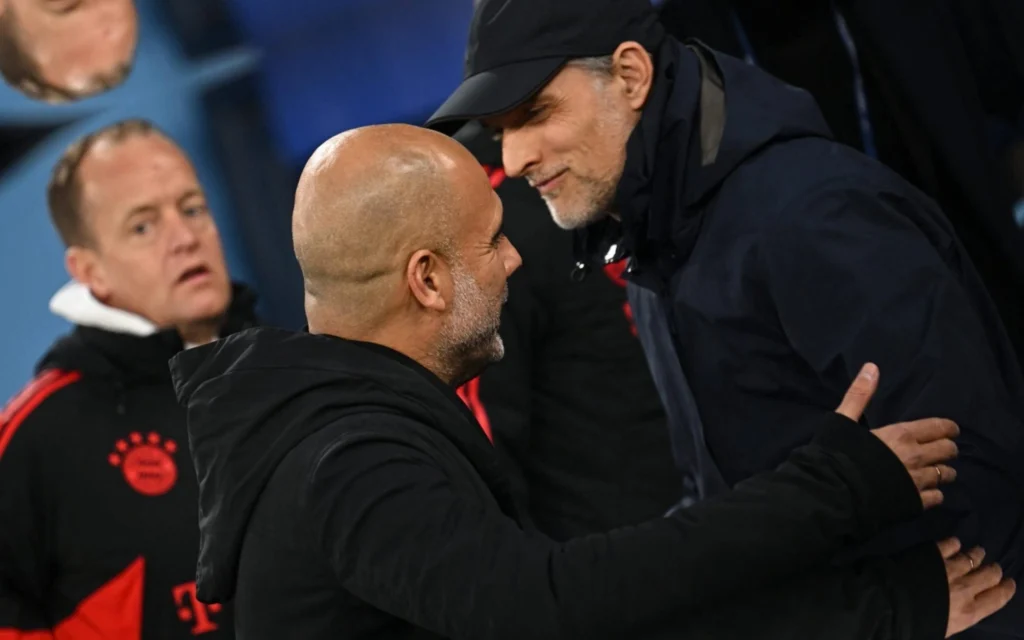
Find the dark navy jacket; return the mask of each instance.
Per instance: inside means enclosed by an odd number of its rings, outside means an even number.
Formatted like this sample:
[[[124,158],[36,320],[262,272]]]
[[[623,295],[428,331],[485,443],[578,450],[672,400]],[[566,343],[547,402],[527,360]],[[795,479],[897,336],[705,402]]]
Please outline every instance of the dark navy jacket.
[[[1024,573],[1024,383],[1005,332],[978,277],[948,223],[933,202],[882,165],[833,141],[811,97],[736,59],[703,49],[724,93],[724,106],[708,99],[713,76],[702,74],[698,55],[671,38],[659,50],[653,94],[627,146],[628,160],[615,202],[622,221],[621,246],[632,256],[628,273],[638,328],[670,418],[677,461],[699,472],[706,495],[775,466],[814,434],[798,427],[810,413],[834,409],[863,363],[878,363],[882,382],[864,421],[871,427],[935,415],[956,420],[962,428],[957,482],[946,491],[946,507],[930,513],[927,531],[900,536],[900,547],[912,535],[934,539],[954,528],[965,544],[980,544],[1014,576]],[[592,228],[582,250],[600,250]]]
[[[928,149],[924,158],[908,150],[911,173],[924,190],[940,201],[995,301],[1022,361],[1024,357],[1024,230],[1013,223],[1012,208],[1017,195],[1006,178],[1005,161],[991,147],[989,138],[994,122],[1024,126],[1024,1],[1010,0],[832,0],[844,14],[859,50],[870,106],[890,113],[896,137],[911,148]],[[714,49],[740,58],[745,54],[731,18],[731,5],[770,4],[760,0],[667,0],[662,6],[662,19],[668,32],[680,39],[697,37]],[[828,4],[827,0],[785,0],[790,15],[801,7]],[[764,69],[785,79],[787,72],[764,59]],[[832,81],[843,83],[850,81],[839,68]],[[837,116],[833,102],[826,115]]]

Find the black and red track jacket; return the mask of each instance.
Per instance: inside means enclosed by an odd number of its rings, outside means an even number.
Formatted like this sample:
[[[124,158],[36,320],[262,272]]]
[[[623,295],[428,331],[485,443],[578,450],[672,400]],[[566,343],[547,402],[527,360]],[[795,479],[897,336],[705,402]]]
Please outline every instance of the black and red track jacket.
[[[189,451],[184,412],[175,401],[167,362],[184,347],[176,331],[167,331],[143,336],[80,325],[57,342],[40,362],[35,379],[0,413],[0,640],[95,640],[220,639],[234,637],[229,608],[203,605],[195,597],[198,539],[197,482]],[[253,295],[238,286],[224,333],[253,324]]]
[[[513,483],[538,528],[558,541],[638,523],[663,513],[685,496],[682,477],[674,466],[665,415],[632,324],[620,262],[578,281],[572,277],[575,260],[572,234],[557,227],[535,189],[521,179],[506,179],[500,165],[500,147],[483,131],[469,135],[469,127],[458,137],[488,170],[504,206],[504,232],[523,257],[523,266],[509,279],[509,299],[502,313],[501,334],[505,344],[505,357],[458,391],[514,470]]]

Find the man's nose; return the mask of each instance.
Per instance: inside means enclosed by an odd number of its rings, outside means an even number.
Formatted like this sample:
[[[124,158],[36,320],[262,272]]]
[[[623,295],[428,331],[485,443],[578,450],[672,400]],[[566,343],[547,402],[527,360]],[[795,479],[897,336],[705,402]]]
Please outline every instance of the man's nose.
[[[522,264],[522,258],[518,251],[512,243],[508,242],[508,249],[504,261],[507,276],[511,276]]]
[[[191,220],[185,216],[176,212],[170,216],[170,224],[171,247],[174,252],[186,251],[195,249],[199,244],[199,235],[194,227]]]
[[[507,176],[511,178],[518,178],[527,174],[531,167],[538,164],[539,156],[536,146],[528,132],[521,130],[514,131],[508,129],[502,133],[502,145],[503,167]]]

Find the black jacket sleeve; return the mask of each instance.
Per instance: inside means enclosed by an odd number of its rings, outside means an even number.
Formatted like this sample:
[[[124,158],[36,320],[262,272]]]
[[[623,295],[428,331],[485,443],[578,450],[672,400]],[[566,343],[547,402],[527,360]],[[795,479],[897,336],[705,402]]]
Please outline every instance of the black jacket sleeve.
[[[830,190],[808,205],[804,227],[781,230],[763,239],[760,250],[766,265],[768,285],[783,330],[795,349],[838,399],[864,362],[875,362],[881,369],[880,387],[866,412],[867,421],[873,428],[894,422],[939,416],[951,419],[960,424],[958,481],[944,488],[946,503],[907,529],[880,541],[878,552],[887,553],[956,533],[965,545],[979,545],[1012,576],[1020,577],[1024,567],[1024,464],[1024,420],[1021,376],[1009,354],[1000,352],[994,311],[983,320],[982,286],[969,270],[959,272],[907,216],[884,203],[895,201],[854,189]],[[916,205],[904,200],[901,206],[912,210]]]
[[[310,476],[306,508],[312,529],[344,587],[369,604],[428,630],[453,639],[631,638],[635,629],[682,611],[720,604],[742,589],[756,590],[822,565],[842,547],[872,534],[888,524],[917,515],[921,510],[918,493],[897,459],[874,436],[831,414],[829,420],[839,423],[823,429],[816,442],[796,452],[778,470],[740,484],[733,492],[667,518],[559,544],[536,533],[525,533],[516,523],[455,488],[440,462],[444,455],[408,444],[420,426],[398,420],[365,425],[366,440],[340,442],[324,454]],[[904,611],[924,629],[935,623],[929,616],[941,615],[942,602],[929,602],[918,610]]]
[[[748,591],[723,605],[683,616],[674,628],[683,630],[670,636],[664,633],[640,636],[648,638],[669,637],[691,640],[708,640],[716,638],[756,638],[760,640],[792,639],[809,640],[894,640],[902,638],[944,639],[948,618],[948,594],[944,564],[932,545],[925,545],[891,558],[876,559],[847,569],[811,573],[769,589]]]
[[[47,566],[44,560],[43,546],[45,537],[41,511],[45,505],[44,486],[45,478],[41,478],[39,461],[35,459],[38,449],[33,443],[38,419],[34,414],[16,424],[9,420],[15,414],[8,411],[6,423],[4,414],[0,412],[0,441],[5,433],[10,436],[0,454],[0,555],[0,638],[11,640],[34,637],[30,632],[48,629],[43,599],[46,591]]]

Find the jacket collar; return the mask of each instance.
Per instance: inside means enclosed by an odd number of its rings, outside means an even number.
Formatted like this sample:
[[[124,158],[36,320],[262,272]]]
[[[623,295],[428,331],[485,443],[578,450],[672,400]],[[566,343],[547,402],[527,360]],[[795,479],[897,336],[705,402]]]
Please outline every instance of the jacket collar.
[[[141,316],[106,305],[97,300],[86,285],[73,281],[60,288],[50,300],[49,308],[52,313],[75,325],[140,337],[151,336],[159,331],[157,326]]]
[[[75,325],[74,333],[57,342],[37,366],[38,370],[53,367],[79,370],[83,373],[128,380],[143,379],[169,379],[168,360],[181,351],[195,345],[185,345],[176,329],[161,329],[142,317],[104,305],[94,298],[84,285],[70,284],[65,286],[51,299],[50,308],[54,313]],[[220,333],[222,337],[256,325],[255,307],[257,295],[243,284],[233,284],[232,299]]]
[[[576,249],[580,267],[617,260],[626,254],[634,258],[633,263],[657,261],[662,254],[669,255],[679,229],[672,228],[686,222],[672,213],[684,205],[680,200],[691,173],[691,163],[700,163],[699,137],[694,144],[695,121],[699,118],[701,71],[697,55],[674,39],[668,37],[655,56],[655,76],[651,92],[640,119],[627,142],[625,167],[615,194],[615,208],[622,222],[606,219],[576,233]]]

